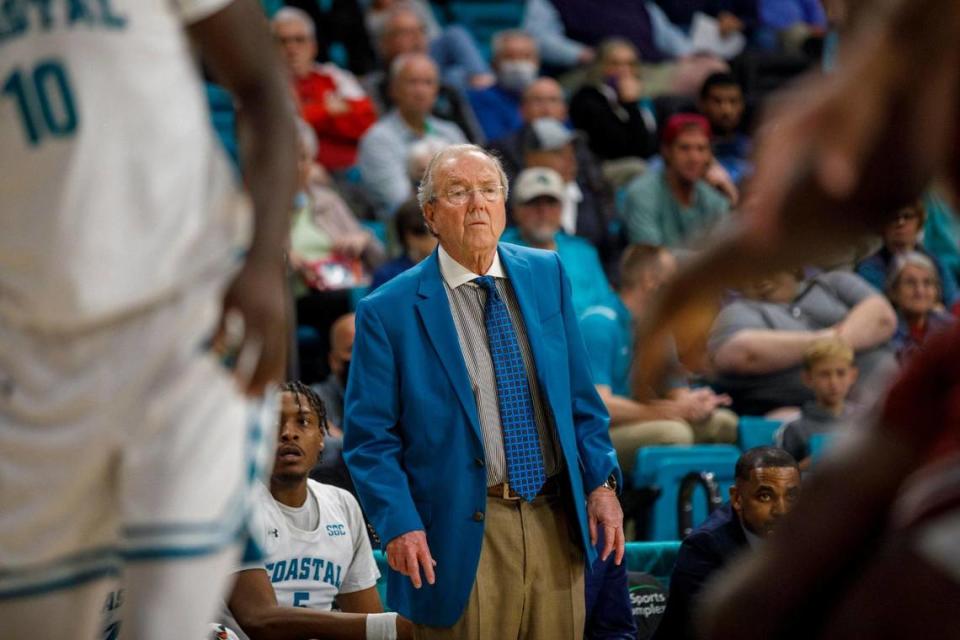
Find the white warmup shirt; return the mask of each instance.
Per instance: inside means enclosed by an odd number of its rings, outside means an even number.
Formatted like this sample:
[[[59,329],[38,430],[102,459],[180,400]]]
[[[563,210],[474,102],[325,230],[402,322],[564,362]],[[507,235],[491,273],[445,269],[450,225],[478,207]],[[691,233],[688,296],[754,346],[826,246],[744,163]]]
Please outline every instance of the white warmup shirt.
[[[185,35],[184,25],[203,19],[228,5],[230,0],[53,0],[49,2],[12,1],[0,15],[0,323],[42,332],[73,332],[96,327],[161,301],[198,282],[224,281],[250,239],[249,205],[211,127],[203,87]]]
[[[285,515],[266,487],[261,484],[257,489],[254,525],[257,537],[263,541],[265,556],[264,564],[281,606],[300,606],[330,611],[337,593],[351,593],[375,586],[380,575],[375,562],[359,504],[350,493],[339,488],[308,480],[308,500],[315,499],[319,512],[319,523],[311,529],[303,529],[293,525],[290,516]]]

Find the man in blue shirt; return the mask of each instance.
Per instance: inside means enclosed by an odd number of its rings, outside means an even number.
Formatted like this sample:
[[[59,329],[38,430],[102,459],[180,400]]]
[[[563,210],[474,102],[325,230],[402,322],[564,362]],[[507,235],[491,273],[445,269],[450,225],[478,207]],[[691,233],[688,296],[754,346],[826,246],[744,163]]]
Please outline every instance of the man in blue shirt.
[[[495,85],[482,89],[474,89],[467,92],[470,103],[487,140],[498,140],[520,129],[523,125],[520,109],[521,97],[523,93],[537,77],[539,69],[539,56],[536,43],[532,36],[521,30],[508,30],[499,32],[494,36],[492,45],[493,55],[493,66],[497,80]]]
[[[519,175],[514,185],[513,216],[517,226],[507,229],[502,236],[503,241],[557,252],[571,282],[573,307],[578,316],[590,306],[608,304],[614,296],[605,275],[596,249],[585,239],[567,234],[561,230],[560,221],[563,201],[566,196],[566,187],[559,173],[549,168],[537,167],[524,170]]]
[[[743,88],[733,74],[722,72],[710,74],[701,87],[698,105],[698,110],[709,120],[712,136],[711,142],[714,157],[730,176],[734,184],[738,185],[754,171],[750,158],[751,148],[751,138],[742,131],[745,102]]]
[[[654,399],[642,402],[632,396],[630,388],[631,365],[633,358],[634,318],[639,316],[662,283],[667,280],[676,268],[673,256],[663,248],[644,245],[634,245],[625,250],[621,263],[621,286],[608,305],[590,307],[581,315],[580,326],[590,360],[594,383],[611,417],[611,438],[625,474],[632,470],[637,448],[644,445],[691,444],[695,442],[735,442],[737,430],[737,416],[723,407],[731,402],[728,397],[716,394],[708,388],[690,389],[684,379],[678,375],[659,393],[653,393]],[[679,361],[675,368],[679,373]]]

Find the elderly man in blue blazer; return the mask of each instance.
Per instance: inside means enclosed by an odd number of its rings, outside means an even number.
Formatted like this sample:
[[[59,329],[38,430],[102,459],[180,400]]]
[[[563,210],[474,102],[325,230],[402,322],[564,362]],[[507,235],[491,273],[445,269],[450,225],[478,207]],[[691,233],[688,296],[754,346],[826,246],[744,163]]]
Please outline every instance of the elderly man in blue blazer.
[[[360,301],[356,314],[356,335],[345,405],[345,456],[363,506],[385,547],[389,565],[388,604],[416,624],[416,638],[581,638],[584,620],[584,567],[597,555],[592,545],[599,527],[605,533],[604,558],[613,552],[618,563],[623,554],[622,514],[616,493],[621,477],[608,435],[608,415],[594,388],[564,269],[555,253],[498,243],[505,226],[506,178],[497,159],[479,147],[459,144],[439,152],[430,162],[418,195],[428,228],[440,240],[436,253]]]

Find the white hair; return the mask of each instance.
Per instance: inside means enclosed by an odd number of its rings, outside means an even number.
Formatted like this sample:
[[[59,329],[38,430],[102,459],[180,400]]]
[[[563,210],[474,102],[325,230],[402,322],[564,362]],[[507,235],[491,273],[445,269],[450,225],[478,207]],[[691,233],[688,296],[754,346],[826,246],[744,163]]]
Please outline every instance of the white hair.
[[[490,161],[498,175],[499,181],[503,189],[503,197],[506,202],[508,195],[508,181],[499,158],[489,151],[477,145],[471,144],[457,144],[446,147],[435,154],[430,161],[418,189],[417,198],[422,210],[424,205],[435,200],[436,196],[434,187],[437,169],[445,162],[471,153],[482,155]]]
[[[494,59],[498,58],[506,42],[511,39],[520,38],[527,40],[533,44],[534,50],[539,56],[539,48],[535,38],[529,33],[521,29],[507,29],[496,32],[491,39],[491,52]]]
[[[887,291],[892,292],[898,286],[900,278],[905,268],[909,266],[916,266],[927,270],[936,280],[938,289],[941,287],[940,276],[937,266],[929,256],[917,251],[908,251],[904,253],[896,256],[890,268],[887,283]]]
[[[428,136],[411,144],[407,154],[407,169],[408,175],[416,184],[422,179],[423,175],[422,169],[437,153],[450,146],[450,143],[442,139],[435,137]]]
[[[411,61],[422,59],[427,61],[432,65],[439,75],[436,64],[428,55],[423,53],[412,52],[399,55],[392,61],[389,67],[389,82],[392,83],[396,78]]]
[[[310,15],[301,9],[294,7],[285,6],[277,11],[271,20],[271,25],[274,26],[280,23],[289,22],[299,22],[305,26],[311,39],[316,37],[316,27]]]

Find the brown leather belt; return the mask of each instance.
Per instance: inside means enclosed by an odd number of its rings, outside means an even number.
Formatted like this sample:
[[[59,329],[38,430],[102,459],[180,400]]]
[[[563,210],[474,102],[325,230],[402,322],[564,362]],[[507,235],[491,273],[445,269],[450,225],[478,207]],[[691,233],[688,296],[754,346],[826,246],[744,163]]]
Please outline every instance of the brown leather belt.
[[[524,499],[510,487],[508,481],[487,487],[487,496],[499,498],[506,500],[520,500]],[[543,496],[557,496],[561,491],[555,476],[546,480],[537,495],[538,497]]]

